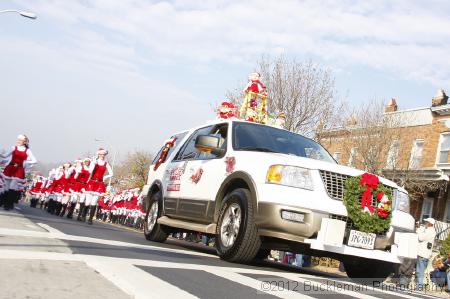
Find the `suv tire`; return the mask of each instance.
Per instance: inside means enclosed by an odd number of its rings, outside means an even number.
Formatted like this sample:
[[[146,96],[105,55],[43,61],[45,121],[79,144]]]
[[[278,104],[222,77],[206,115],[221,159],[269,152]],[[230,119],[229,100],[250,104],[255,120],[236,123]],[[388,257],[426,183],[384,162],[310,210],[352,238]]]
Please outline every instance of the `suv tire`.
[[[163,242],[167,239],[168,235],[163,229],[159,223],[157,223],[157,219],[161,217],[162,209],[161,198],[161,194],[158,192],[151,195],[147,208],[144,225],[144,234],[147,240],[158,242]]]
[[[256,226],[254,220],[254,209],[251,198],[251,194],[248,189],[238,188],[226,195],[223,201],[219,216],[216,232],[216,249],[220,258],[230,262],[241,263],[248,263],[255,258],[261,246],[261,241],[258,235]]]

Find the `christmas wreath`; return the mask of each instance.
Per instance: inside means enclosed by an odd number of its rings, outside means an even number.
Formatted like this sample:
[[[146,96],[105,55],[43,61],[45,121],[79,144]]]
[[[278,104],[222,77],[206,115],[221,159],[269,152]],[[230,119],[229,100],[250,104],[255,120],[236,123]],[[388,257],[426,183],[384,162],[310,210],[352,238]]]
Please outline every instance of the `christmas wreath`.
[[[390,226],[391,216],[391,212],[392,194],[391,190],[380,183],[378,177],[375,175],[366,173],[361,176],[348,178],[345,183],[344,194],[344,199],[343,201],[349,217],[353,222],[355,228],[363,232],[372,233],[382,233],[388,230]],[[372,199],[376,199],[377,204],[376,207],[372,206]]]

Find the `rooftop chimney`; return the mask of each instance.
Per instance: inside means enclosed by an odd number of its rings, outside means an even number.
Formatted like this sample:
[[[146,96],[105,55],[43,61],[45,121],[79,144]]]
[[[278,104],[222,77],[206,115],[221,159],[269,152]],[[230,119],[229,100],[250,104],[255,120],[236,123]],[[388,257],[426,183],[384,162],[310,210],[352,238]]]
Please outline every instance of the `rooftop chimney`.
[[[384,112],[386,113],[390,112],[394,112],[397,111],[398,107],[395,99],[393,98],[392,97],[386,106],[385,105]]]
[[[444,90],[440,89],[439,89],[436,94],[432,99],[432,104],[433,108],[435,106],[446,105],[447,103],[448,97],[445,93]]]

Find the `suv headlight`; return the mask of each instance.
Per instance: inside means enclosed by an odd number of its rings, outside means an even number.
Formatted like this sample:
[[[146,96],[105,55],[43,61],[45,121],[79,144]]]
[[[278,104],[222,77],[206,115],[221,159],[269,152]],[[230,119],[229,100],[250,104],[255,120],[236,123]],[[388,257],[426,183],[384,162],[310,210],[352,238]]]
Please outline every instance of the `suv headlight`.
[[[394,193],[396,194],[395,199],[395,209],[398,210],[408,213],[410,212],[410,206],[409,197],[407,193],[402,192],[398,190],[397,189]]]
[[[309,169],[294,166],[276,165],[272,165],[269,169],[267,173],[266,179],[266,183],[270,183],[283,185],[310,190],[313,190],[313,184],[311,176]]]

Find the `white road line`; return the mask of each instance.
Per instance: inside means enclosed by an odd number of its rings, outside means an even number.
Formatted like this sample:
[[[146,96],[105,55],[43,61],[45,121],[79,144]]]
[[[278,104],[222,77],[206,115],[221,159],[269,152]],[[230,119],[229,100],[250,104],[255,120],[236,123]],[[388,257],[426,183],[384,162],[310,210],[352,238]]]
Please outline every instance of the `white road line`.
[[[150,298],[198,298],[166,282],[140,269],[135,267],[125,259],[112,258],[96,256],[61,253],[47,252],[35,252],[15,250],[0,250],[0,257],[3,259],[55,260],[60,261],[77,261],[84,262],[126,293],[138,299]]]
[[[377,291],[382,293],[400,297],[408,299],[416,299],[418,298],[412,295],[414,294],[409,295],[404,293],[391,291],[385,289],[371,288],[371,290]],[[343,283],[354,286],[360,286],[360,285],[351,281],[347,280],[342,282],[338,280],[336,280],[332,278],[325,278],[330,281]],[[424,296],[428,297],[429,295],[417,292],[417,295]],[[312,276],[308,275],[308,277],[311,277],[311,280],[317,279],[317,277]],[[438,297],[432,296],[429,298],[436,298]]]
[[[0,228],[0,235],[14,236],[25,237],[47,238],[51,238],[53,239],[57,237],[59,237],[47,232],[34,231],[26,230],[12,229],[4,228]]]
[[[163,299],[170,298],[199,298],[167,282],[152,275],[151,274],[128,263],[113,261],[107,262],[88,259],[86,264],[98,271],[101,274],[122,290],[138,299],[155,298],[159,298]]]
[[[59,230],[56,229],[46,224],[42,223],[37,223],[37,225],[46,230],[50,233],[56,235],[67,235],[65,234]]]
[[[19,211],[22,210],[22,209],[18,207],[14,207],[14,209],[19,210]]]
[[[207,272],[229,280],[235,283],[238,283],[254,289],[257,291],[278,297],[287,299],[296,298],[312,299],[313,297],[306,295],[293,291],[286,289],[280,289],[277,287],[266,283],[234,272],[226,271],[219,269],[208,268],[204,270]]]
[[[8,259],[58,260],[82,261],[95,267],[107,267],[103,265],[110,265],[117,270],[109,269],[117,277],[112,277],[105,273],[103,268],[99,272],[115,284],[120,283],[116,281],[123,279],[121,272],[121,265],[136,265],[152,267],[206,271],[237,283],[244,284],[259,290],[262,283],[255,279],[240,274],[243,273],[257,274],[271,276],[277,276],[300,282],[308,281],[308,277],[301,277],[296,273],[286,273],[269,270],[251,269],[235,267],[223,267],[195,264],[188,264],[147,260],[121,258],[98,256],[75,254],[47,252],[35,252],[16,250],[0,250],[0,257]],[[345,292],[335,292],[341,294],[359,298],[373,299],[378,297],[368,295],[361,293],[345,290]],[[382,290],[376,290],[381,293],[411,299],[415,299],[416,297],[397,292]],[[271,294],[283,298],[292,298],[293,294],[297,297],[304,295],[291,291],[283,291],[279,293]],[[128,293],[139,290],[126,285],[118,286]],[[360,285],[350,282],[345,282],[356,286]],[[147,275],[140,274],[144,276],[142,279],[146,279]],[[423,296],[426,294],[418,293],[416,294]],[[426,297],[436,298],[429,295]],[[324,278],[332,281],[334,279]],[[149,273],[142,271],[148,275]]]
[[[20,236],[27,237],[50,238],[55,239],[75,241],[86,242],[104,245],[117,246],[130,248],[134,248],[145,249],[151,251],[162,251],[194,256],[201,256],[205,257],[218,259],[217,255],[214,255],[186,250],[168,248],[160,247],[149,245],[143,245],[119,241],[100,239],[95,238],[71,235],[65,234],[45,224],[41,224],[41,227],[51,232],[38,232],[34,231],[0,228],[0,235]]]
[[[328,292],[326,286],[323,286],[323,294],[331,295],[331,292],[343,295],[347,295],[353,297],[363,299],[374,299],[379,298],[370,295],[350,290],[336,288],[332,288]],[[306,283],[311,285],[312,286],[321,286],[322,284],[313,280],[309,280],[306,278],[302,278],[297,275],[299,274],[287,273],[274,273],[271,275],[282,277],[293,281],[297,281],[302,283],[304,284]],[[358,287],[362,288],[362,286],[360,285],[354,284],[355,288]],[[317,289],[319,290],[317,291],[322,293],[321,289]]]

